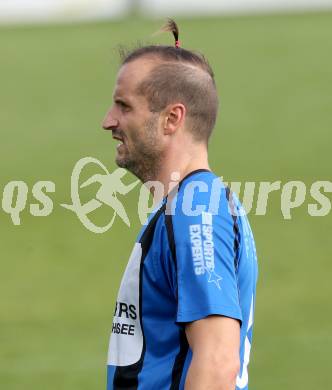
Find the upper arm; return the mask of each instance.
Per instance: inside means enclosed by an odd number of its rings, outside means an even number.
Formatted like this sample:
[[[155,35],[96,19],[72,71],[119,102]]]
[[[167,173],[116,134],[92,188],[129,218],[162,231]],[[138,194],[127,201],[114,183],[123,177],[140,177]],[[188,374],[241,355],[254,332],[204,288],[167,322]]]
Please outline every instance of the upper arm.
[[[226,359],[235,360],[239,360],[240,340],[240,325],[239,321],[232,318],[221,316],[212,315],[200,320],[198,320],[185,325],[185,329],[187,338],[194,355],[198,355],[204,358],[204,357],[211,358],[211,354],[215,356],[215,358],[224,360]]]
[[[191,364],[187,375],[185,388],[188,390],[212,389],[210,390],[234,390],[237,376],[240,368],[239,349],[240,351],[240,325],[239,321],[228,317],[220,316],[210,316],[203,319],[187,324],[185,328],[188,341],[193,353]]]

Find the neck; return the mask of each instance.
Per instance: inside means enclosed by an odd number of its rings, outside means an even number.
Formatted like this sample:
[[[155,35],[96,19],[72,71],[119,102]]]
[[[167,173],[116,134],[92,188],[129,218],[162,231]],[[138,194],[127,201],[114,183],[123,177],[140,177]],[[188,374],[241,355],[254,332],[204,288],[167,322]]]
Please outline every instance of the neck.
[[[194,171],[200,169],[210,169],[208,161],[207,149],[204,144],[196,144],[191,147],[186,149],[180,147],[174,148],[163,156],[160,166],[153,180],[162,183],[164,190],[163,196],[166,196],[185,176]]]

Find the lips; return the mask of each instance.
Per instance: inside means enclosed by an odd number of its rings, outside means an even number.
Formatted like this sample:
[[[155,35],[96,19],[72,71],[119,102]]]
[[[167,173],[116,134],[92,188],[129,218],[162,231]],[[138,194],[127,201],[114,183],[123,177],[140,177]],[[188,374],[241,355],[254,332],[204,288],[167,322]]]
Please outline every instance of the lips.
[[[123,142],[123,140],[120,136],[116,135],[113,134],[112,138],[116,140],[118,140],[122,142]]]
[[[116,134],[113,133],[112,136],[113,139],[116,140],[120,141],[122,145],[123,143],[124,145],[124,140],[120,135]]]
[[[124,140],[119,134],[113,133],[112,136],[113,139],[121,142],[118,144],[117,144],[116,148],[118,152],[124,151],[125,147]]]

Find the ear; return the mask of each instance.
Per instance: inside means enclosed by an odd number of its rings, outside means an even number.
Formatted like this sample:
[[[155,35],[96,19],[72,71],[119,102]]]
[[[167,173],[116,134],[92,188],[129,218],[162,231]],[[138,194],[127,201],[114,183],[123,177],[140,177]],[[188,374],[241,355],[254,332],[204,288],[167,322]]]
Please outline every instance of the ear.
[[[176,132],[179,128],[183,126],[185,120],[186,114],[186,107],[181,103],[177,103],[168,106],[165,111],[164,124],[163,128],[165,136],[166,135],[170,135]]]

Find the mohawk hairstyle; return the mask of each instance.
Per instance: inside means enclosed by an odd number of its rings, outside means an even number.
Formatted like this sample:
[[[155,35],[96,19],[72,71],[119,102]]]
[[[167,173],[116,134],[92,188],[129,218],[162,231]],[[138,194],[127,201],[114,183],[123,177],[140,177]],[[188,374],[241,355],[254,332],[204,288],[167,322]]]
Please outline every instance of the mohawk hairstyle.
[[[186,124],[186,129],[192,133],[193,137],[196,141],[204,141],[207,143],[215,124],[219,105],[213,70],[204,55],[200,53],[179,47],[179,30],[177,24],[170,18],[167,23],[162,27],[161,31],[171,32],[175,40],[175,46],[155,45],[142,46],[130,51],[120,50],[121,66],[143,58],[151,60],[155,62],[155,66],[151,69],[149,73],[137,86],[137,93],[146,97],[151,112],[160,112],[166,108],[169,104],[176,103],[181,103],[185,105],[187,111]]]

